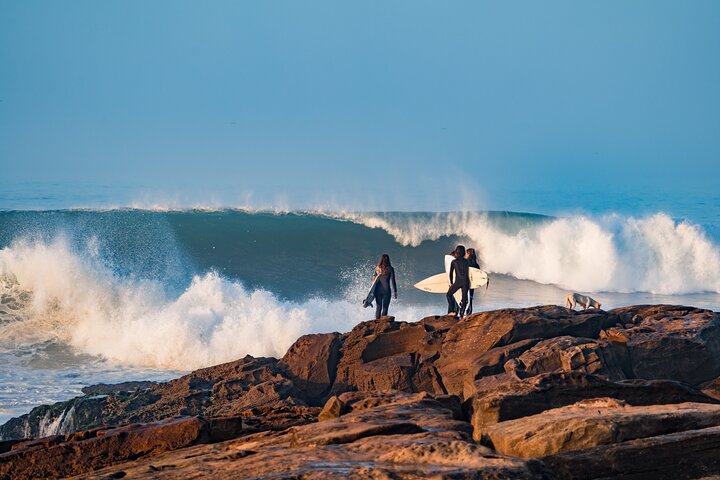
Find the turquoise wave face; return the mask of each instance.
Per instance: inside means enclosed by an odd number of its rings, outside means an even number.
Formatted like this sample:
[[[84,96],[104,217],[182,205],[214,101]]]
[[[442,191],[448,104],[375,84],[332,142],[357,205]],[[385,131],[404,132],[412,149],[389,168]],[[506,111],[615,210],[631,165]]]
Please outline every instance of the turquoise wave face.
[[[515,212],[380,213],[273,213],[230,210],[206,211],[189,210],[164,212],[127,209],[102,211],[78,210],[0,212],[0,248],[11,249],[20,244],[49,245],[60,238],[74,256],[101,266],[115,276],[135,280],[154,280],[172,295],[183,292],[195,276],[212,272],[251,289],[266,289],[284,300],[303,300],[311,296],[335,299],[352,284],[362,285],[383,252],[389,254],[398,273],[398,280],[408,299],[422,303],[427,297],[411,288],[414,283],[444,270],[443,257],[459,243],[478,249],[480,265],[494,275],[579,291],[673,294],[720,292],[720,246],[705,227],[659,214],[638,218],[617,215],[553,217]]]
[[[357,222],[325,215],[298,213],[280,214],[233,211],[200,212],[196,211],[156,212],[137,210],[93,211],[0,212],[0,248],[12,246],[15,242],[48,243],[61,236],[80,257],[92,257],[120,276],[161,280],[168,289],[182,291],[194,275],[215,271],[228,279],[239,280],[248,287],[267,289],[285,299],[301,299],[311,295],[333,296],[357,275],[368,277],[381,254],[388,252],[399,273],[401,287],[407,288],[421,279],[443,270],[443,256],[464,239],[450,233],[443,233],[436,238],[423,240],[416,246],[405,246],[383,228],[370,228]],[[550,217],[504,212],[489,212],[488,216],[497,226],[510,234],[546,220]],[[388,221],[422,224],[435,221],[450,214],[398,213],[377,214]]]

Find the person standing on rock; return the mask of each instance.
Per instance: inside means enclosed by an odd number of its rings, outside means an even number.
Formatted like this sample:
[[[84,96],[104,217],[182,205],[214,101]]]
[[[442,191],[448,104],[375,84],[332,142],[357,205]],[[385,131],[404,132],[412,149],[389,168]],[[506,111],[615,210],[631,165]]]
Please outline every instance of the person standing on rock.
[[[474,248],[468,248],[466,251],[465,257],[468,261],[469,267],[480,269],[477,259],[476,253]],[[473,308],[474,293],[475,289],[469,289],[469,302],[465,314],[469,316],[472,312]]]
[[[466,253],[464,245],[458,245],[452,254],[455,258],[451,264],[449,274],[450,286],[446,295],[448,303],[448,315],[462,317],[467,306],[468,294],[470,284],[469,269],[469,263],[465,256]],[[458,312],[455,311],[455,303],[454,294],[457,290],[461,290],[462,294],[460,306]]]
[[[397,299],[397,289],[394,269],[391,264],[390,259],[388,254],[383,254],[380,259],[375,269],[372,280],[374,282],[377,277],[375,289],[376,313],[375,318],[377,319],[388,314],[388,309],[391,298],[391,293],[394,293],[394,298]]]

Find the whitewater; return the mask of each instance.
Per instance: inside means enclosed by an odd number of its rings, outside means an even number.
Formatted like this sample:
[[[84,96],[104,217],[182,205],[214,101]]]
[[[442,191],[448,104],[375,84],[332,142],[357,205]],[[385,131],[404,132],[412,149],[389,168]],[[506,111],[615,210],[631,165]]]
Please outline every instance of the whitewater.
[[[720,242],[713,235],[713,227],[659,213],[637,217],[619,214],[552,216],[507,212],[274,212],[237,209],[171,210],[128,209],[86,210],[0,211],[0,423],[39,404],[74,397],[85,384],[136,379],[168,379],[185,371],[236,359],[246,355],[280,357],[300,335],[316,332],[347,331],[373,315],[361,306],[378,255],[389,252],[398,273],[400,299],[391,303],[390,313],[407,322],[444,312],[444,297],[413,290],[412,284],[442,270],[442,256],[458,243],[477,248],[481,266],[491,274],[491,289],[477,293],[476,310],[550,303],[561,304],[568,290],[592,293],[606,308],[637,303],[685,303],[717,310],[720,303]]]

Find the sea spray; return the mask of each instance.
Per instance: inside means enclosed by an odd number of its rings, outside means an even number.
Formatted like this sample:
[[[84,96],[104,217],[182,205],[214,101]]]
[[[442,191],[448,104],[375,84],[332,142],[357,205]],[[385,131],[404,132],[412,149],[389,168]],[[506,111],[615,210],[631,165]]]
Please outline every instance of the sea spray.
[[[361,294],[351,289],[345,291],[345,296],[333,301],[313,296],[301,302],[281,300],[272,293],[261,289],[250,290],[237,281],[230,281],[213,271],[193,277],[189,286],[176,298],[168,294],[159,280],[141,280],[119,277],[91,256],[83,257],[60,238],[51,243],[22,243],[0,250],[0,276],[16,290],[18,284],[29,299],[23,311],[14,313],[14,320],[4,322],[0,328],[0,343],[7,345],[25,345],[51,341],[67,344],[80,353],[97,356],[129,366],[188,370],[232,360],[247,355],[280,357],[297,338],[305,333],[349,330],[357,323],[371,318],[372,313],[360,307]],[[411,307],[394,310],[400,319],[415,320],[420,311]]]

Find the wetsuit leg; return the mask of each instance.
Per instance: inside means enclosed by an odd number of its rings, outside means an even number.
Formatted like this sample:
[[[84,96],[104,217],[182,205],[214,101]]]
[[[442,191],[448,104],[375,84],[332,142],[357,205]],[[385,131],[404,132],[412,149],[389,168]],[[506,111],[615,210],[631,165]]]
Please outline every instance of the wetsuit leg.
[[[448,313],[456,312],[456,306],[457,304],[453,296],[456,291],[461,288],[460,284],[455,283],[450,286],[446,296],[448,304]]]
[[[382,309],[382,304],[384,300],[384,293],[382,292],[378,292],[375,297],[376,305],[375,319],[379,319],[381,317]]]
[[[375,318],[378,319],[382,316],[382,304],[387,293],[383,287],[380,282],[377,282],[375,289],[375,297],[376,307]]]
[[[469,302],[468,306],[466,310],[466,314],[469,315],[472,313],[473,307],[474,293],[474,289],[470,289],[469,292]]]
[[[460,311],[459,315],[464,316],[466,307],[468,302],[468,297],[469,285],[465,284],[460,287],[462,292],[461,302],[460,307]]]
[[[391,299],[391,296],[389,292],[383,297],[382,306],[382,316],[386,316],[388,314],[388,310]]]

